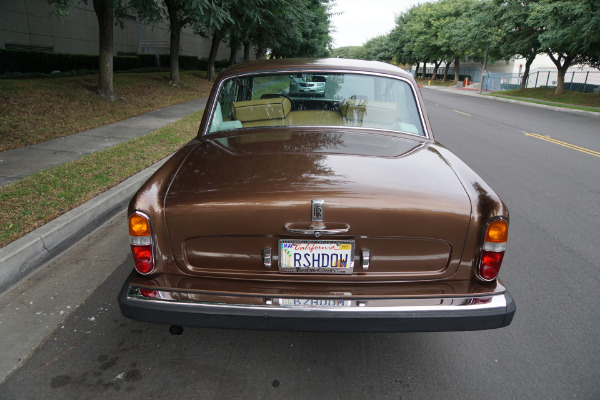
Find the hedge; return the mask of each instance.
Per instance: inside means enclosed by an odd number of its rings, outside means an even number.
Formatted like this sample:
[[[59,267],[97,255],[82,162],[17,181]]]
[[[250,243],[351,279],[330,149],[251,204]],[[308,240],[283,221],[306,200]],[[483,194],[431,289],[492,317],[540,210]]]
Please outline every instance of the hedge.
[[[0,49],[0,74],[15,73],[50,73],[54,71],[67,72],[77,70],[98,70],[98,55],[86,55],[53,53]],[[115,71],[124,71],[143,68],[157,68],[157,57],[153,54],[138,54],[134,56],[113,56],[113,67]],[[198,58],[194,56],[188,56],[180,55],[179,60],[179,66],[181,70],[207,70],[207,60]],[[168,69],[170,64],[170,58],[168,54],[158,56],[159,64],[162,69]],[[214,63],[217,70],[227,67],[230,63],[223,61],[218,61]]]

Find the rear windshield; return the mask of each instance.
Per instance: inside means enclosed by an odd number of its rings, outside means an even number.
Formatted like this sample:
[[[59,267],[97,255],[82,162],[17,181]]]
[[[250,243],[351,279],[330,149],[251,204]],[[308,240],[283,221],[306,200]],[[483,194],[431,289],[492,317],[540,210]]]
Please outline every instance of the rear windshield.
[[[408,83],[402,80],[383,77],[356,74],[322,73],[296,73],[292,74],[281,74],[246,76],[228,79],[222,83],[218,96],[218,101],[210,123],[210,132],[217,132],[234,129],[281,126],[338,126],[390,130],[424,136],[421,120],[414,95]]]

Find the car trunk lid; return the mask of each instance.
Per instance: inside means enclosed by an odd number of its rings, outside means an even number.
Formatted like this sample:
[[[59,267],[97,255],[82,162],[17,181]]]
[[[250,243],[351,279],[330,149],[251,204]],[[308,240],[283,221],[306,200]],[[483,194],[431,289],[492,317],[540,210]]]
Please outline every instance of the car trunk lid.
[[[438,279],[452,275],[458,266],[470,220],[470,202],[459,180],[432,143],[403,136],[367,131],[342,131],[329,133],[285,129],[216,137],[202,140],[186,159],[174,179],[165,199],[166,217],[175,259],[179,269],[188,274],[262,280],[384,280]],[[351,274],[335,275],[281,273],[278,267],[280,260],[280,240],[318,241],[343,240],[352,242],[354,267]],[[330,235],[301,234],[297,230],[316,228],[348,230]],[[323,200],[323,221],[312,221],[312,200]],[[369,267],[364,269],[363,250],[369,250]],[[272,265],[268,268],[264,249],[270,249]]]

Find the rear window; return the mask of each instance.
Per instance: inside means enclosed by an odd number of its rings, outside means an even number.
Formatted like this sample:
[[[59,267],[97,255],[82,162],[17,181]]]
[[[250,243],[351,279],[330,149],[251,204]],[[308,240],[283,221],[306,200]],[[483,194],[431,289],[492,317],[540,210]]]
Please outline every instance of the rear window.
[[[296,73],[247,76],[228,79],[221,84],[218,96],[218,101],[210,123],[210,133],[236,129],[263,127],[292,126],[335,126],[390,130],[424,136],[421,120],[414,95],[409,84],[402,80],[390,78],[357,74],[321,73]]]

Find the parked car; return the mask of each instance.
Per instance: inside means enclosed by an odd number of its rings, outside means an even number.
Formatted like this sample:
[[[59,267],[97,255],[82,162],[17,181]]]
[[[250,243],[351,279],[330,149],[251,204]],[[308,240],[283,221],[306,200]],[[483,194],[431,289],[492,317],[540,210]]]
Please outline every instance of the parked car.
[[[305,74],[296,74],[290,76],[291,80],[289,86],[288,94],[291,96],[325,96],[326,76]]]
[[[129,230],[133,270],[121,289],[119,302],[123,315],[138,320],[180,326],[316,331],[440,331],[489,329],[509,326],[516,310],[515,302],[498,277],[507,243],[509,212],[499,197],[480,177],[446,148],[435,142],[418,87],[411,75],[398,68],[384,63],[338,59],[274,60],[241,64],[223,71],[215,82],[197,137],[174,154],[140,189],[129,204]],[[291,76],[321,76],[327,85],[322,98],[296,96],[288,91]]]

